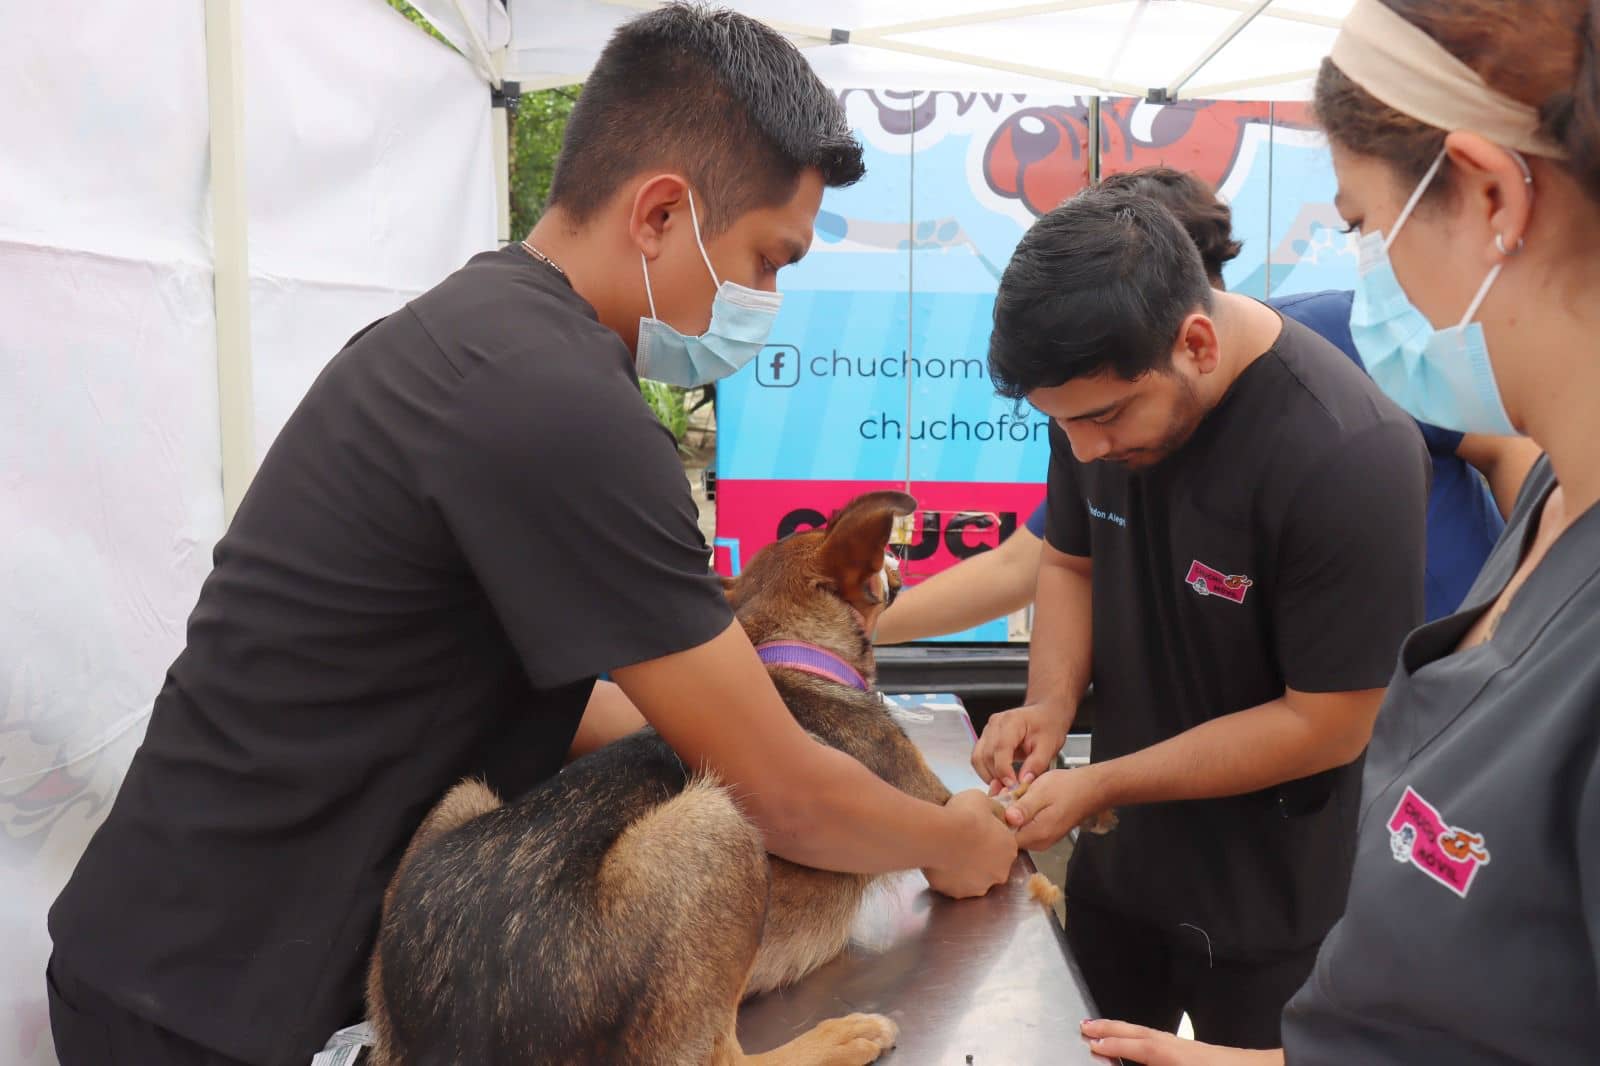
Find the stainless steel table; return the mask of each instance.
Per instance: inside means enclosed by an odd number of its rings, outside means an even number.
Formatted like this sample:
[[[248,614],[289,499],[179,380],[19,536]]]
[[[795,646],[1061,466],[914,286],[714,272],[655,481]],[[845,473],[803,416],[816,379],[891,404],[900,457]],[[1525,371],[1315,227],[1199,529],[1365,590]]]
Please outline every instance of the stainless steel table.
[[[739,1013],[739,1037],[749,1053],[771,1050],[826,1018],[854,1012],[886,1013],[900,1026],[899,1045],[878,1061],[893,1066],[1064,1066],[1108,1062],[1090,1052],[1077,1027],[1095,1012],[1058,924],[1044,906],[1028,897],[1025,885],[1035,866],[1023,853],[1006,883],[982,899],[956,902],[933,894],[920,874],[907,873],[888,878],[862,909],[846,952],[798,984],[748,1002]],[[943,781],[952,791],[981,786],[969,763],[973,737],[970,720],[956,697],[945,695],[887,696],[897,719]]]

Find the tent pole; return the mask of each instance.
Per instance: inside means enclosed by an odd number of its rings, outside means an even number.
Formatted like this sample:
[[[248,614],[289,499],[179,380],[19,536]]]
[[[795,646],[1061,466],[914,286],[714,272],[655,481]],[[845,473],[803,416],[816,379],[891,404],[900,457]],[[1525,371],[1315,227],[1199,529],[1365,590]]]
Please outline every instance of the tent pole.
[[[499,66],[491,56],[484,38],[479,31],[467,9],[464,0],[453,0],[454,7],[461,21],[471,53],[468,58],[478,69],[481,75],[497,90],[501,84]]]
[[[1242,12],[1217,40],[1212,43],[1203,53],[1166,88],[1166,100],[1174,100],[1181,89],[1206,65],[1230,43],[1271,4],[1273,0],[1256,0],[1252,7]]]
[[[506,105],[491,107],[491,146],[494,175],[497,222],[496,233],[498,244],[503,246],[511,242],[510,178],[510,137],[512,124],[515,120],[515,108],[510,100]],[[494,83],[501,86],[506,84],[503,79],[504,50],[499,50],[491,58]]]
[[[1103,102],[1101,96],[1096,95],[1090,98],[1089,113],[1089,145],[1088,176],[1090,185],[1097,185],[1101,178],[1102,157],[1102,110]]]
[[[216,330],[222,481],[225,522],[230,522],[254,473],[253,381],[250,324],[248,237],[240,0],[205,0],[215,324]]]

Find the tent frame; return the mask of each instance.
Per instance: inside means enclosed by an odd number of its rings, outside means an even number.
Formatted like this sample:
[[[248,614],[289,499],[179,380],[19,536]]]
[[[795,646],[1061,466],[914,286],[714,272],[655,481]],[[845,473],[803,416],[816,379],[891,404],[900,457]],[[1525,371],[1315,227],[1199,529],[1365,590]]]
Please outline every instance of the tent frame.
[[[1180,99],[1209,99],[1221,93],[1291,83],[1313,76],[1316,70],[1300,70],[1226,82],[1207,83],[1187,91],[1188,84],[1258,16],[1333,28],[1339,27],[1341,19],[1309,12],[1274,8],[1274,0],[1188,0],[1198,4],[1238,12],[1240,16],[1200,52],[1195,60],[1164,86],[1142,86],[1112,77],[1006,61],[961,51],[938,48],[900,39],[913,33],[985,24],[1012,19],[1109,6],[1122,0],[1044,0],[1010,7],[857,28],[838,28],[766,18],[758,20],[790,38],[803,50],[842,44],[853,44],[1092,89],[1110,95],[1144,97],[1154,102],[1173,102]],[[546,76],[522,79],[525,91],[561,87],[580,81],[572,76]],[[614,6],[644,12],[660,7],[667,0],[608,0]],[[1129,26],[1129,36],[1150,0],[1142,0]],[[459,10],[464,0],[454,0]]]
[[[214,267],[214,309],[217,355],[222,489],[225,521],[231,521],[255,471],[253,366],[251,346],[244,109],[244,80],[240,0],[205,0],[206,61],[208,89],[211,214]]]

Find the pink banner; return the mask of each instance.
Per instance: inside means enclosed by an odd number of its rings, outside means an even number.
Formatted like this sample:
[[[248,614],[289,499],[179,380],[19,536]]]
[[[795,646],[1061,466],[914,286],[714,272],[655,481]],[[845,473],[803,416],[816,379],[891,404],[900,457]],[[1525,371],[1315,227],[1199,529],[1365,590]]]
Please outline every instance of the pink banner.
[[[911,491],[918,501],[914,541],[903,548],[902,576],[911,584],[992,547],[1023,524],[1046,495],[1043,484],[941,482],[914,482]],[[789,532],[822,526],[830,515],[859,494],[880,490],[904,490],[905,484],[886,481],[722,480],[717,481],[715,561],[718,573],[732,576],[761,548]]]

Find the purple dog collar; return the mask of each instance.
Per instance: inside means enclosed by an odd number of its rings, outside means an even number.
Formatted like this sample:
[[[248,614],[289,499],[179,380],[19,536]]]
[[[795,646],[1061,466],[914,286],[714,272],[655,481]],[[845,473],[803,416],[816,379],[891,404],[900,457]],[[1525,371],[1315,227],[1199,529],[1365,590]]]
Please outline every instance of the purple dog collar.
[[[840,657],[821,647],[800,641],[775,641],[758,645],[756,649],[759,659],[767,665],[784,667],[809,673],[864,692],[871,690],[862,675]]]

